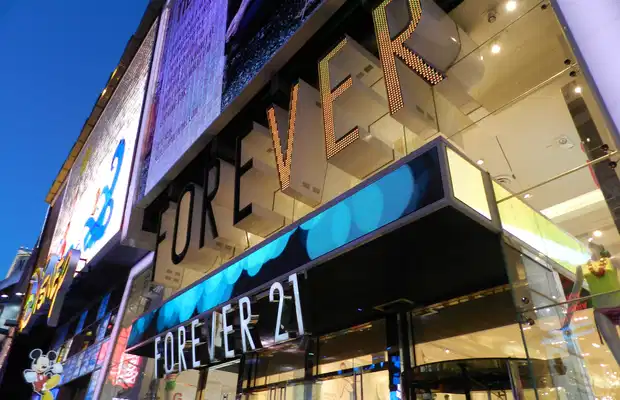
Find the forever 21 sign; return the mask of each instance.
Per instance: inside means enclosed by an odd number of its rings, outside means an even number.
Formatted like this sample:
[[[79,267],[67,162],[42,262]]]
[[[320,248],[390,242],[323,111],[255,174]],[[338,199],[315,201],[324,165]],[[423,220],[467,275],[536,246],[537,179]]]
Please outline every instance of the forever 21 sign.
[[[298,277],[294,274],[289,276],[286,283],[276,282],[271,285],[267,296],[255,296],[254,303],[248,296],[241,298],[236,302],[227,304],[206,316],[196,318],[188,325],[180,327],[156,338],[154,342],[155,350],[155,373],[157,377],[200,367],[216,362],[237,357],[242,353],[253,351],[259,348],[275,345],[304,334],[304,328]]]

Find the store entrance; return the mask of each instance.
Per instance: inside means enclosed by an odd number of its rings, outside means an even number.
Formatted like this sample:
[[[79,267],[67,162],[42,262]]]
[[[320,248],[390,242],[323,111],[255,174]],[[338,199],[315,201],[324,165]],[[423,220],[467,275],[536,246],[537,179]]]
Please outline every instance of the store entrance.
[[[389,400],[389,369],[385,334],[386,330],[386,320],[376,320],[344,330],[316,337],[305,337],[268,351],[246,356],[243,369],[242,392],[244,400],[289,400],[293,399],[334,400]]]
[[[271,385],[267,388],[245,391],[243,400],[294,400],[306,398],[320,400],[389,400],[389,391],[388,386],[389,378],[387,369],[380,371],[369,371],[370,365],[365,368],[358,368],[344,371],[336,375],[330,374],[314,377],[310,382],[282,383]]]

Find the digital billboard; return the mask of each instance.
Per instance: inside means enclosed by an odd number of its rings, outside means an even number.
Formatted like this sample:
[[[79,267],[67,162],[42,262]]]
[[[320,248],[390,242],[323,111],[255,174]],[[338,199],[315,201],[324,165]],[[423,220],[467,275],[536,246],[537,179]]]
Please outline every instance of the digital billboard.
[[[143,117],[142,134],[141,168],[138,185],[138,198],[142,198],[152,190],[190,147],[220,114],[243,90],[275,54],[303,24],[323,0],[168,0],[162,14],[149,86],[148,98]]]
[[[71,249],[81,251],[81,258],[88,261],[99,252],[102,248],[120,229],[122,221],[134,151],[154,41],[154,30],[152,28],[125,73],[74,163],[66,182],[65,193],[51,243],[50,253],[62,259]]]

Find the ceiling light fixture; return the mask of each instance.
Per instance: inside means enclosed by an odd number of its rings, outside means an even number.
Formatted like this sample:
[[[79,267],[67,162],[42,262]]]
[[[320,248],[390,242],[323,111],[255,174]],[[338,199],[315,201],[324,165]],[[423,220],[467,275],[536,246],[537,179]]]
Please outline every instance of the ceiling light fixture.
[[[510,0],[505,3],[505,7],[506,11],[511,12],[516,10],[517,6],[517,2],[514,0]]]
[[[484,59],[483,55],[480,55],[480,60],[483,61]]]
[[[456,43],[457,43],[457,39],[453,37],[451,37],[451,40]]]
[[[604,234],[599,230],[595,230],[593,233],[593,236],[599,238]]]
[[[582,92],[582,90],[581,86],[576,86],[574,89],[574,93],[579,94],[583,93]]]
[[[3,295],[0,295],[1,298],[6,298],[10,297],[6,294],[1,294]]]
[[[480,166],[484,164],[484,160],[482,159],[478,159],[476,162],[476,164]]]
[[[16,295],[18,296],[22,296],[25,295],[21,292],[16,292]]]
[[[592,343],[592,346],[596,348],[600,348],[601,346],[600,344],[596,343]]]
[[[501,49],[501,46],[498,44],[496,43],[491,46],[491,53],[496,54],[500,53]]]
[[[532,197],[533,196],[529,193],[526,193],[523,197],[525,198],[523,199],[528,199]]]

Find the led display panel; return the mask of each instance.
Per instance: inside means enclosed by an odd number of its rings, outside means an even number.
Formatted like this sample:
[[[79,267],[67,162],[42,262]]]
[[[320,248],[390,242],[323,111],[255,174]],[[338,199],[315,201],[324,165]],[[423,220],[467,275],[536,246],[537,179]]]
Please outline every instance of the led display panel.
[[[78,156],[67,179],[65,195],[62,199],[61,208],[51,244],[50,253],[62,257],[71,250],[80,250],[82,259],[91,260],[102,248],[121,228],[130,174],[147,79],[154,41],[154,29],[151,29],[120,82]]]
[[[142,198],[152,190],[190,147],[222,112],[244,89],[274,55],[297,31],[323,0],[168,0],[161,17],[160,25],[142,127],[141,168],[138,185],[138,199]]]

